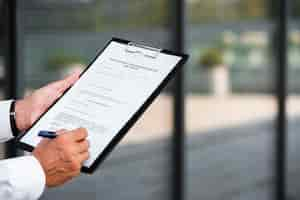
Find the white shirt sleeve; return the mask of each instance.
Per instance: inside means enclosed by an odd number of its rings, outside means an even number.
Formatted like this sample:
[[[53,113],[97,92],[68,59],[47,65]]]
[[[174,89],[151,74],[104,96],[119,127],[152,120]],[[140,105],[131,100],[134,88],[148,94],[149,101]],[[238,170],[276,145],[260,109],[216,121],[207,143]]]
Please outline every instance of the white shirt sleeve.
[[[45,177],[44,172],[38,161],[34,156],[24,156],[18,158],[8,159],[0,161],[0,199],[11,200],[36,200],[40,197],[44,190],[45,186]]]
[[[11,129],[9,113],[10,108],[11,104],[12,101],[10,100],[8,101],[1,101],[0,104],[0,143],[5,142],[13,138],[12,132]]]
[[[45,175],[43,170],[38,160],[33,156],[25,156],[16,158],[3,160],[0,161],[0,200],[34,200],[38,199],[41,195],[45,187]],[[0,142],[4,142],[10,140],[13,136],[11,130],[9,115],[9,111],[12,101],[0,101]]]

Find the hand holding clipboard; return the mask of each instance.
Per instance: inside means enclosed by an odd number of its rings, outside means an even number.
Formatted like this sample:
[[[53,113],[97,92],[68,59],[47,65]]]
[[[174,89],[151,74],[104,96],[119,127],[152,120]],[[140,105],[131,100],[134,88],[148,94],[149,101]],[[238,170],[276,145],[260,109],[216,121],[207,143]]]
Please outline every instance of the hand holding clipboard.
[[[189,57],[183,54],[175,53],[167,50],[159,49],[121,39],[113,38],[84,71],[78,81],[45,113],[41,117],[26,133],[19,138],[18,142],[19,146],[31,152],[41,139],[38,135],[41,130],[55,131],[61,129],[72,129],[80,127],[86,128],[89,134],[90,150],[90,159],[84,163],[83,172],[92,173],[134,124],[147,108],[159,94],[164,87],[175,74],[179,67],[182,67]]]

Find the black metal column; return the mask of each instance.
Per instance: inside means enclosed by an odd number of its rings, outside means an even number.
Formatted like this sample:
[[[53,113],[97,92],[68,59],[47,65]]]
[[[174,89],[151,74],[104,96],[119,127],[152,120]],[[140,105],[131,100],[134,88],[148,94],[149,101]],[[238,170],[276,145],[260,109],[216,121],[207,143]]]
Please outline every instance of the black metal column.
[[[276,193],[276,200],[282,200],[286,199],[286,135],[286,101],[287,93],[286,89],[287,73],[287,6],[288,0],[279,0],[277,10],[278,8],[278,15],[277,32],[278,36],[277,55],[278,70],[277,71],[277,88],[278,110],[277,126],[276,147]]]
[[[17,23],[16,16],[16,0],[7,0],[3,3],[5,3],[6,15],[7,18],[6,23],[6,36],[7,34],[6,42],[7,40],[6,44],[5,67],[6,65],[5,74],[6,79],[5,77],[6,86],[5,91],[7,100],[8,99],[15,99],[17,96],[17,26],[16,21]],[[16,149],[14,146],[13,142],[8,142],[6,146],[6,156],[8,157],[12,157],[16,155]]]
[[[185,183],[184,178],[184,167],[185,161],[184,157],[185,131],[185,118],[184,87],[184,74],[183,70],[180,70],[177,75],[175,79],[174,86],[174,131],[172,156],[173,160],[172,186],[172,200],[183,200],[185,195],[184,194],[184,187]],[[184,0],[176,0],[171,2],[171,5],[173,5],[174,12],[173,19],[173,40],[174,50],[181,52],[185,51],[184,50],[184,37],[185,15],[185,4]]]

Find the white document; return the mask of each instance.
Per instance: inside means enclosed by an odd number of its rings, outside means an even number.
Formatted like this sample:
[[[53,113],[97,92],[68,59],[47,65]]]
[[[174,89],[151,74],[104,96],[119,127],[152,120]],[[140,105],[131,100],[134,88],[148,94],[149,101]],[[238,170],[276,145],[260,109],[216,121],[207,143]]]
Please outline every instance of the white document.
[[[131,54],[125,51],[127,44],[112,41],[109,45],[74,85],[37,123],[33,126],[21,140],[21,142],[28,144],[34,147],[39,143],[42,138],[38,136],[40,130],[56,131],[62,129],[71,130],[80,127],[86,128],[88,130],[90,146],[90,158],[84,164],[85,167],[90,167],[97,158],[125,124],[126,124],[137,110],[143,105],[146,100],[161,83],[182,58],[177,56],[160,53],[157,58],[153,59],[139,54]]]

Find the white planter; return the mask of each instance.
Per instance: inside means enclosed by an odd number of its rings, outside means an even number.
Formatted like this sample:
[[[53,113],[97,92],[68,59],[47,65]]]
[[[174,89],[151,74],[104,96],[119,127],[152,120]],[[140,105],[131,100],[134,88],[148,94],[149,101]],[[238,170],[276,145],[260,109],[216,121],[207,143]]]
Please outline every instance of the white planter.
[[[229,75],[229,71],[227,66],[222,66],[224,65],[220,66],[213,67],[210,69],[211,77],[211,85],[212,91],[214,96],[220,97],[224,97],[229,95],[231,91],[230,80]]]

